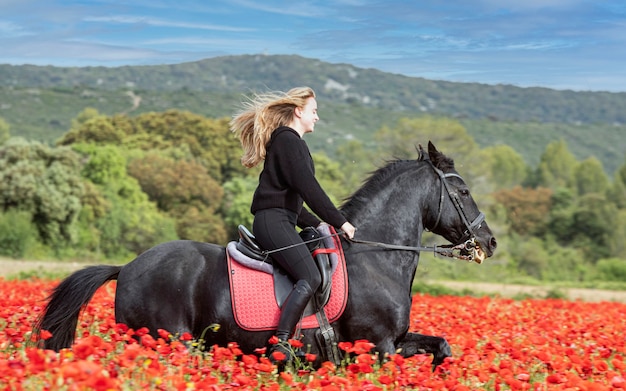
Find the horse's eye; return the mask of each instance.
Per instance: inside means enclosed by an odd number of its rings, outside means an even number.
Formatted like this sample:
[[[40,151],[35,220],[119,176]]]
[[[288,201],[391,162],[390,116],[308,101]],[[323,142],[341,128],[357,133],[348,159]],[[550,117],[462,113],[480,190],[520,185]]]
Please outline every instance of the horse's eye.
[[[469,196],[470,192],[469,189],[460,189],[459,192],[462,196]]]

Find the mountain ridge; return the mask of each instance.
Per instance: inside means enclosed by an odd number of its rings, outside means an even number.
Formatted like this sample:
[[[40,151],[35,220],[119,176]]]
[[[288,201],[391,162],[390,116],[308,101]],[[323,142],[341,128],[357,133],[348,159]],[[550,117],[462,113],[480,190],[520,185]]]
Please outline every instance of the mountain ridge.
[[[230,116],[235,112],[244,95],[271,90],[285,90],[298,85],[308,85],[315,89],[323,116],[320,124],[329,135],[328,140],[313,140],[314,148],[325,148],[334,140],[339,140],[346,129],[365,142],[370,144],[373,133],[383,125],[392,126],[400,117],[413,117],[426,114],[457,118],[482,147],[497,142],[509,144],[531,164],[536,163],[546,142],[564,137],[577,156],[598,156],[610,173],[623,162],[626,151],[625,131],[626,117],[626,93],[556,90],[540,87],[523,87],[438,81],[387,73],[371,68],[361,68],[348,64],[332,64],[295,55],[242,55],[218,57],[178,64],[111,67],[65,67],[0,64],[0,114],[11,126],[11,134],[51,143],[68,130],[72,120],[86,107],[94,107],[104,114],[128,113],[132,115],[147,111],[186,110],[210,117]]]

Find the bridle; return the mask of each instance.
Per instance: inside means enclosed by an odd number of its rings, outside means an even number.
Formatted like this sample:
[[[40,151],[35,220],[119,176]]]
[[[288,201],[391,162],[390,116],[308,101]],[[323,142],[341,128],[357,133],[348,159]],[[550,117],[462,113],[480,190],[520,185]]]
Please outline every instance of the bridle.
[[[478,215],[470,224],[460,199],[458,192],[452,191],[446,178],[455,177],[459,178],[462,181],[464,181],[460,175],[455,173],[446,173],[434,166],[434,164],[428,159],[427,161],[440,178],[441,185],[439,207],[436,221],[432,228],[426,228],[427,230],[432,232],[437,228],[441,218],[444,199],[446,194],[448,195],[462,220],[466,228],[460,241],[475,239],[476,235],[474,231],[480,228],[485,219],[485,215],[480,211]]]
[[[364,244],[390,250],[399,250],[419,252],[422,251],[432,251],[435,255],[437,254],[449,257],[471,261],[476,247],[476,230],[480,228],[486,216],[481,212],[470,222],[466,214],[457,191],[452,191],[446,178],[457,177],[463,181],[462,177],[455,173],[445,173],[436,167],[427,156],[422,159],[428,163],[440,179],[441,186],[437,216],[435,223],[431,228],[426,228],[427,231],[434,231],[438,226],[441,219],[445,195],[447,194],[465,225],[465,230],[459,244],[455,245],[429,246],[408,246],[389,244],[378,242],[354,239],[349,239],[352,243]],[[462,249],[471,254],[465,255],[461,254]]]

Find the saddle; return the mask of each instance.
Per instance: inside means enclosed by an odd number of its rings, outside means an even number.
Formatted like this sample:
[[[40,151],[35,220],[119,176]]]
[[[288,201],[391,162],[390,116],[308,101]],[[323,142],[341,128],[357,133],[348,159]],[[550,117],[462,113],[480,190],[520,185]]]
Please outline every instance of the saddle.
[[[332,238],[329,244],[323,238],[330,238],[331,234],[329,227],[322,226],[329,231],[323,235],[316,229],[312,227],[307,227],[300,232],[301,237],[309,249],[321,275],[321,284],[307,305],[303,313],[303,317],[317,313],[328,303],[331,293],[332,275],[337,265],[336,253],[332,248]],[[255,236],[243,225],[238,225],[239,239],[235,244],[236,250],[249,258],[258,262],[256,266],[246,265],[273,274],[274,292],[277,304],[281,307],[294,287],[295,281],[277,263],[273,263],[271,258],[256,241]]]

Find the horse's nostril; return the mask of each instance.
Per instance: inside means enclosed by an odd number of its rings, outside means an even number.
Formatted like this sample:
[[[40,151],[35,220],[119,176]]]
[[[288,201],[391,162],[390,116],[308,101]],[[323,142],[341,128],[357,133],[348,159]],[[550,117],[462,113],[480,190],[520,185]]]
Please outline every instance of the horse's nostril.
[[[492,237],[490,240],[490,245],[493,249],[497,248],[497,242],[495,237]]]

